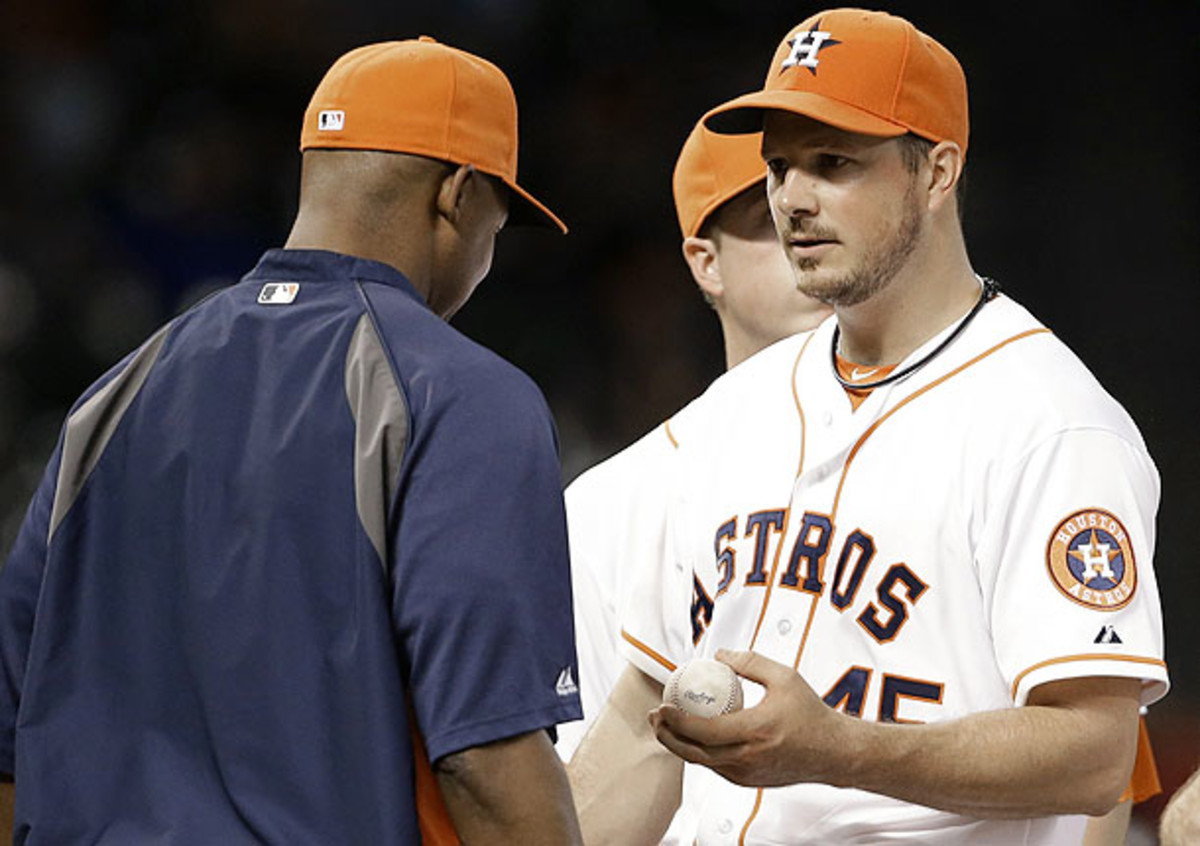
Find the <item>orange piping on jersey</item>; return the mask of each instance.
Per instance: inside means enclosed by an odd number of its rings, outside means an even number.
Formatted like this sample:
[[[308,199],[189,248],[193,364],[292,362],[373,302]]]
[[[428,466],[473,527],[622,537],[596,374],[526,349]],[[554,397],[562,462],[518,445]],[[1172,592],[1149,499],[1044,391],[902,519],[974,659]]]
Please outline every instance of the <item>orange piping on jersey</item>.
[[[663,422],[664,431],[670,442],[675,449],[679,449],[679,444],[671,430],[670,423],[670,419]]]
[[[780,557],[784,547],[790,521],[791,507],[785,511],[783,526],[781,528],[779,541],[769,574],[760,611],[748,649],[753,650],[773,589]],[[795,478],[800,476],[803,470],[805,460],[807,432],[804,413],[796,389],[796,374],[801,360],[814,334],[810,333],[797,354],[791,373],[791,387],[794,404],[800,421],[801,432],[800,456]]]
[[[851,450],[844,464],[832,508],[829,516],[832,524],[836,526],[840,498],[849,469],[858,452],[867,439],[891,416],[910,402],[1002,348],[1015,341],[1042,333],[1049,333],[1049,329],[1042,327],[1020,333],[1005,340],[974,357],[948,373],[929,383],[901,401],[871,425],[860,437]],[[797,671],[805,648],[813,620],[819,603],[815,601],[811,606],[803,637],[799,645],[792,668]]]
[[[841,494],[850,465],[864,442],[893,414],[909,402],[971,366],[1006,345],[1022,338],[1042,333],[1049,333],[1048,329],[1040,328],[1021,333],[1006,340],[975,357],[907,397],[868,428],[856,443],[847,458],[838,486],[830,516],[831,523],[835,524]],[[792,668],[797,670],[804,651],[820,598],[814,598]],[[742,831],[739,841],[740,846],[744,846],[746,832],[758,812],[762,797],[762,791],[760,787],[754,808]],[[775,569],[773,565],[768,591],[758,623],[755,629],[755,639],[762,621],[770,594],[770,589],[774,582]],[[796,389],[794,369],[793,374],[793,396],[802,420],[803,415]]]
[[[1051,332],[1046,328],[1042,327],[1018,334],[1003,341],[971,359],[908,396],[869,427],[859,439],[851,450],[846,460],[839,483],[832,511],[835,516],[849,467],[864,443],[887,419],[909,403],[958,374],[1011,343],[1034,335]]]
[[[676,665],[648,646],[638,640],[623,629],[622,628],[621,635],[627,642],[662,666],[670,672],[675,672]]]
[[[820,602],[821,597],[818,595],[813,597],[803,633],[793,665],[793,670],[798,671],[800,657],[803,653],[815,616],[815,612]]]
[[[769,574],[759,617],[756,623],[749,649],[753,649],[769,603],[781,554],[785,544],[791,511],[790,505],[785,512],[784,521],[776,551]],[[791,374],[791,385],[793,400],[801,424],[801,438],[800,457],[796,473],[796,479],[802,474],[805,460],[807,432],[804,413],[796,388],[796,374],[801,360],[814,334],[813,332],[805,341],[795,359]],[[758,788],[754,806],[741,831],[738,842],[740,846],[744,846],[748,829],[758,814],[763,798],[763,788]],[[814,607],[819,598],[814,597]]]
[[[796,387],[796,375],[800,361],[812,339],[812,333],[805,341],[794,362],[791,377],[791,386],[794,404],[800,420],[802,436],[801,441],[800,457],[796,475],[797,479],[801,474],[804,466],[806,445],[806,433],[805,418]]]
[[[1070,662],[1096,660],[1113,661],[1118,661],[1164,667],[1167,665],[1163,660],[1154,658],[1096,653],[1098,654],[1084,654],[1050,659],[1031,666],[1017,675],[1012,685],[1011,695],[1015,698],[1021,682],[1028,675],[1038,670],[1046,667]]]
[[[755,803],[751,813],[741,831],[738,842],[739,846],[745,846],[745,839],[749,828],[751,824],[756,817],[761,805],[763,797],[763,788],[758,788]]]

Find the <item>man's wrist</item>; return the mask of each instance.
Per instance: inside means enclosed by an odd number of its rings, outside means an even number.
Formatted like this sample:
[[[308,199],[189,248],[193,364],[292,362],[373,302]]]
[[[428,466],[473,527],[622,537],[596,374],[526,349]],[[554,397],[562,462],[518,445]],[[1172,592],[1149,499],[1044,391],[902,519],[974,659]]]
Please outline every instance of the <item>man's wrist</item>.
[[[863,768],[877,766],[876,747],[882,738],[874,737],[876,725],[831,709],[815,735],[820,739],[816,758],[820,763],[814,770],[814,781],[837,787],[854,787],[859,785]]]

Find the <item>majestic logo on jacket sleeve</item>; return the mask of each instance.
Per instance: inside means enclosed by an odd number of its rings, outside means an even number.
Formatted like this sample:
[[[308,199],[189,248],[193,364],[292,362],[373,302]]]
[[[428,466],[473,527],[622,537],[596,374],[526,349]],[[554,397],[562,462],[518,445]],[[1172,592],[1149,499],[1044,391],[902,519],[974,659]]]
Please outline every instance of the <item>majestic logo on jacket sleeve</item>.
[[[1136,566],[1131,542],[1122,524],[1114,515],[1099,509],[1090,509],[1074,513],[1059,524],[1051,535],[1047,550],[1047,565],[1051,578],[1062,593],[1074,601],[1087,607],[1107,611],[1116,610],[1128,604],[1136,590]]]

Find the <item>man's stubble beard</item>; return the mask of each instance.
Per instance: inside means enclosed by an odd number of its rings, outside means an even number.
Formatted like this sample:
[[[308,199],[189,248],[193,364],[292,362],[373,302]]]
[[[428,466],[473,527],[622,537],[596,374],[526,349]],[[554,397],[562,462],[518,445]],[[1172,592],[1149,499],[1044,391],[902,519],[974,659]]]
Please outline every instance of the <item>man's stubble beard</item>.
[[[794,259],[789,256],[796,278],[796,287],[802,293],[834,307],[847,307],[861,304],[886,287],[906,263],[916,248],[922,233],[923,222],[916,196],[916,180],[912,179],[903,198],[902,215],[895,229],[885,237],[874,242],[856,266],[839,276],[823,281],[812,274],[821,267],[821,259],[802,258]]]

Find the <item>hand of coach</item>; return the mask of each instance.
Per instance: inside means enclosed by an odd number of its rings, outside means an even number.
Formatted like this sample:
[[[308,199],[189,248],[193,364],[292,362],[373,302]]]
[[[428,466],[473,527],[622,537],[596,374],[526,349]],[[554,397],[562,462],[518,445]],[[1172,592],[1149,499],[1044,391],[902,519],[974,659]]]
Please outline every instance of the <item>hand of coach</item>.
[[[649,721],[659,741],[679,758],[709,767],[731,781],[746,786],[768,787],[810,782],[863,789],[953,812],[978,817],[1026,817],[1056,814],[1103,814],[1116,803],[1132,771],[1136,748],[1139,682],[1129,678],[1086,678],[1050,683],[1034,688],[1025,707],[981,713],[942,723],[922,725],[875,723],[851,717],[827,707],[797,672],[757,653],[719,650],[717,656],[741,676],[765,687],[765,694],[758,706],[712,719],[693,716],[667,704],[650,711]]]

